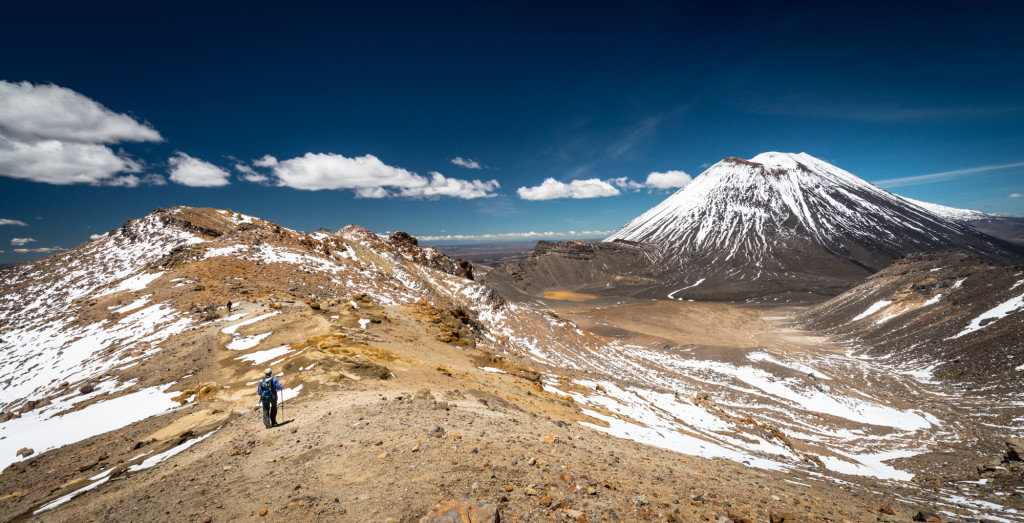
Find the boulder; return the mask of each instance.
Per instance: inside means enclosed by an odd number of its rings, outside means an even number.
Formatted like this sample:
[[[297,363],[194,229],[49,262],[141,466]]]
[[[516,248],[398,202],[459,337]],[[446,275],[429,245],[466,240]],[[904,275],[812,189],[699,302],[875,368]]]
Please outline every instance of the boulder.
[[[456,268],[458,275],[469,280],[474,280],[473,267],[471,262],[462,258],[455,259]]]
[[[1011,439],[1006,439],[1007,450],[1005,458],[1005,461],[1024,461],[1024,439]]]
[[[942,523],[943,520],[937,515],[927,510],[921,509],[912,519],[913,521],[929,523]]]
[[[426,515],[420,519],[420,523],[494,523],[499,521],[498,506],[475,502],[460,502],[453,500],[440,502]]]
[[[30,456],[34,454],[34,450],[30,448],[24,447],[20,449],[16,452],[17,456],[25,458]]]

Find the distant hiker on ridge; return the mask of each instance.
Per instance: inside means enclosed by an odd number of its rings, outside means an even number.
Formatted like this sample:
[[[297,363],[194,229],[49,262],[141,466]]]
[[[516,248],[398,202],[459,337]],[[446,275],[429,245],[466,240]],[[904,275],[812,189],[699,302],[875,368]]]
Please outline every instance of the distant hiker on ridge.
[[[259,381],[257,387],[257,393],[262,404],[264,424],[268,429],[279,425],[276,420],[277,412],[277,391],[283,389],[278,379],[272,375],[271,367],[265,370],[265,378]]]

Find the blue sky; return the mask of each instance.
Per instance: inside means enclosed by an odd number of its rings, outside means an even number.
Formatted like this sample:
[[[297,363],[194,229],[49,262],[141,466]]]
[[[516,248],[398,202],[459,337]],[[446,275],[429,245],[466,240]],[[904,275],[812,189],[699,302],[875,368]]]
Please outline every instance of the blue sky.
[[[748,158],[765,151],[807,152],[907,197],[992,212],[1024,214],[1024,34],[1018,27],[1024,8],[1012,2],[829,5],[789,3],[690,5],[679,2],[622,3],[480,2],[436,5],[382,2],[290,5],[141,2],[137,4],[6,5],[0,29],[6,51],[0,55],[0,234],[0,263],[24,261],[58,247],[71,247],[157,208],[183,204],[234,209],[301,230],[358,224],[377,232],[403,230],[422,237],[494,234],[516,240],[516,233],[611,231],[670,195],[671,189],[727,155]]]

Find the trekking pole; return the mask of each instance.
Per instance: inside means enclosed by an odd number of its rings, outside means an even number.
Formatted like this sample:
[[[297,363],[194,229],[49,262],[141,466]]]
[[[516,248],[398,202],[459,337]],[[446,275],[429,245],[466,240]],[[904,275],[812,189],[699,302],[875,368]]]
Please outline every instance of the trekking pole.
[[[284,394],[284,390],[282,387],[281,394],[281,411],[282,421],[287,421],[287,419],[284,413],[284,407],[285,399]]]
[[[258,426],[260,419],[261,411],[262,407],[261,406],[261,402],[258,402],[256,412],[257,412],[257,416],[254,425],[254,431],[258,431]]]

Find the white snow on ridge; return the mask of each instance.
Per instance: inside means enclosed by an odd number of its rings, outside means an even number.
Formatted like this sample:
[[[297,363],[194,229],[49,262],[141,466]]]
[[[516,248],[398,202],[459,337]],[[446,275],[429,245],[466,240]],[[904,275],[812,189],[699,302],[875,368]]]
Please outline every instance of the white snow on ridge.
[[[831,378],[822,372],[800,362],[795,360],[790,359],[785,361],[766,352],[759,351],[755,351],[747,354],[747,359],[754,361],[767,361],[805,374],[812,375],[816,378],[821,379],[831,380]]]
[[[209,249],[204,255],[204,259],[209,259],[209,258],[230,256],[248,248],[247,246],[240,244],[235,245],[230,245],[225,247]]]
[[[177,446],[171,448],[161,453],[149,457],[142,462],[128,467],[124,472],[129,472],[147,469],[152,467],[186,450],[196,444],[211,436],[219,430],[219,428],[202,436],[195,438]]]
[[[266,362],[287,354],[292,351],[289,345],[284,345],[279,347],[268,349],[245,355],[235,358],[237,360],[250,362],[253,365],[259,365]]]
[[[699,431],[727,430],[729,426],[703,409],[685,401],[676,401],[672,396],[639,389],[624,390],[610,382],[600,382],[608,394],[586,396],[571,391],[567,394],[582,406],[599,404],[615,413],[632,419],[647,426],[637,425],[616,417],[604,415],[591,409],[585,409],[588,415],[608,423],[608,428],[582,421],[580,424],[614,436],[653,445],[682,453],[710,458],[719,457],[739,462],[747,462],[760,469],[783,470],[780,462],[753,456],[752,450],[758,450],[779,456],[781,462],[796,461],[792,451],[783,445],[773,445],[763,442],[752,444],[735,440],[736,447],[728,446],[684,432],[680,426],[674,423],[673,419],[693,420]],[[545,390],[561,395],[566,395],[563,391],[545,385]],[[595,383],[584,380],[580,384],[591,385]],[[718,434],[715,439],[727,439]],[[658,397],[644,397],[652,394]]]
[[[191,320],[166,304],[161,303],[144,308],[120,318],[116,323],[109,325],[103,321],[82,326],[76,326],[58,321],[44,324],[34,329],[22,327],[5,332],[0,350],[0,381],[9,381],[0,400],[0,407],[6,407],[5,399],[17,401],[27,398],[45,396],[47,388],[64,381],[74,383],[102,374],[114,368],[129,364],[131,360],[108,357],[103,352],[114,347],[126,351],[145,341],[155,346],[171,336],[183,332],[192,324]]]
[[[945,219],[953,221],[962,221],[984,219],[991,218],[996,215],[974,210],[961,208],[955,208],[917,200],[901,196],[899,197],[910,203],[923,208]]]
[[[667,295],[668,299],[674,299],[674,295],[680,291],[692,288],[698,286],[705,281],[706,278],[701,278],[693,284],[676,290]]]
[[[923,417],[910,411],[903,411],[859,398],[847,396],[835,396],[814,388],[798,389],[788,380],[780,379],[765,371],[750,366],[734,366],[727,363],[707,360],[684,359],[675,357],[659,356],[651,359],[659,362],[664,366],[683,375],[689,375],[696,371],[710,372],[722,377],[739,381],[762,391],[793,406],[808,411],[844,418],[861,424],[882,426],[911,431],[927,428],[932,425]]]
[[[144,273],[122,280],[117,286],[97,294],[94,296],[98,297],[122,291],[138,291],[146,288],[151,283],[165,274],[165,272],[157,272],[155,273]]]
[[[176,393],[163,392],[167,384],[143,389],[112,399],[98,402],[83,409],[60,416],[52,416],[51,409],[38,409],[25,413],[22,417],[10,420],[0,425],[0,436],[5,436],[0,442],[0,467],[6,467],[11,463],[22,459],[14,454],[22,447],[32,447],[37,454],[104,433],[170,410],[179,405],[171,399]]]
[[[237,323],[221,329],[221,332],[225,334],[235,334],[240,327],[256,323],[280,313],[280,311],[274,311],[269,313],[249,319],[245,321]]]
[[[152,296],[152,294],[144,296],[133,302],[129,304],[116,309],[117,310],[113,311],[119,314],[123,314],[134,310],[140,308],[146,304]]]
[[[975,331],[979,330],[1024,307],[1024,294],[1005,301],[999,304],[975,318],[958,334],[946,339],[955,339]],[[985,326],[981,324],[987,320],[993,320]]]
[[[882,300],[875,303],[870,306],[863,312],[857,316],[850,321],[857,321],[861,319],[865,318],[873,314],[892,303],[892,301],[888,300]]]
[[[913,478],[914,474],[896,469],[884,462],[889,460],[914,456],[918,453],[914,451],[896,451],[874,454],[844,454],[833,449],[833,451],[850,458],[852,462],[832,456],[819,456],[828,469],[846,474],[904,481],[909,481]]]
[[[233,350],[237,351],[250,349],[257,346],[261,341],[273,334],[273,331],[265,333],[251,336],[237,337],[225,345],[228,350]]]

